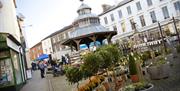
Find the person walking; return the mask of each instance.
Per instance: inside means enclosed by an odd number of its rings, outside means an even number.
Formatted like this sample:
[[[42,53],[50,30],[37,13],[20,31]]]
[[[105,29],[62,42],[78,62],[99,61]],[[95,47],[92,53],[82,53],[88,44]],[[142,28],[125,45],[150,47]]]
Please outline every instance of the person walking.
[[[36,63],[34,61],[31,63],[32,69],[34,72],[36,69]]]
[[[41,77],[42,78],[46,77],[44,76],[45,70],[45,66],[43,61],[40,61],[38,66],[39,66]]]

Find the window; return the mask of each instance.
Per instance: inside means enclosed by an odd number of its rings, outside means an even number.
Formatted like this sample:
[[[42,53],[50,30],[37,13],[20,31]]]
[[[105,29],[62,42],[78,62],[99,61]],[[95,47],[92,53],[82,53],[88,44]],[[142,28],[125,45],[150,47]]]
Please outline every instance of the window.
[[[141,10],[142,10],[142,8],[140,2],[137,2],[136,5],[138,11]]]
[[[154,11],[151,11],[150,14],[152,20],[152,24],[153,23],[157,22],[156,15]]]
[[[22,83],[22,75],[20,65],[20,61],[19,54],[16,52],[11,50],[10,52],[12,57],[12,61],[14,66],[14,70],[16,79],[16,84],[18,84]]]
[[[9,51],[4,51],[2,52],[1,50],[0,56],[1,54],[0,58],[2,58],[4,59],[0,59],[0,88],[6,86],[14,85],[14,77],[13,73],[12,62],[16,60],[11,61],[11,58],[3,58],[8,56],[7,55],[9,56],[10,55]],[[15,70],[14,72],[16,72]]]
[[[133,24],[135,24],[133,19],[130,19],[130,22],[132,30],[135,30],[135,25]]]
[[[127,9],[128,14],[130,15],[132,13],[131,10],[130,6],[128,6]]]
[[[53,43],[57,42],[56,41],[54,37],[53,39]]]
[[[119,18],[122,18],[122,11],[120,9],[118,12]]]
[[[138,18],[140,18],[140,20],[142,27],[145,26],[146,26],[145,20],[143,15],[142,15]]]
[[[147,0],[147,5],[150,6],[153,4],[152,1],[153,0]]]
[[[105,24],[109,24],[108,23],[107,17],[104,17],[104,20]]]
[[[115,26],[113,26],[113,30],[116,31],[117,31],[117,27]]]
[[[111,21],[114,21],[114,15],[112,14],[109,16],[111,17]]]
[[[174,3],[175,10],[178,12],[180,12],[180,1],[178,1]]]
[[[164,19],[166,19],[170,17],[169,14],[167,7],[167,6],[163,7],[162,6],[162,10],[164,17]]]
[[[123,32],[125,32],[126,31],[125,22],[121,22],[121,27]]]

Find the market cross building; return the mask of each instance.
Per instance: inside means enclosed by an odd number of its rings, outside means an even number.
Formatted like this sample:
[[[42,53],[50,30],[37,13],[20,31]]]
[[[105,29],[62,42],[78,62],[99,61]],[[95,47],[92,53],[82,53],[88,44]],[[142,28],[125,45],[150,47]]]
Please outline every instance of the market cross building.
[[[99,41],[101,45],[103,41],[103,40],[107,39],[108,43],[111,43],[111,39],[115,34],[116,36],[116,31],[110,31],[106,29],[106,28],[101,25],[100,26],[100,21],[97,15],[91,13],[91,7],[90,7],[87,5],[83,3],[83,0],[81,0],[82,2],[82,3],[80,7],[78,8],[77,12],[79,15],[75,20],[73,23],[74,31],[69,35],[71,35],[69,39],[66,40],[61,44],[66,45],[67,45],[71,47],[71,51],[73,51],[74,47],[78,52],[80,49],[80,45],[82,44],[86,44],[89,49],[90,47],[90,43],[93,42],[94,42],[95,47],[96,45],[96,41]]]

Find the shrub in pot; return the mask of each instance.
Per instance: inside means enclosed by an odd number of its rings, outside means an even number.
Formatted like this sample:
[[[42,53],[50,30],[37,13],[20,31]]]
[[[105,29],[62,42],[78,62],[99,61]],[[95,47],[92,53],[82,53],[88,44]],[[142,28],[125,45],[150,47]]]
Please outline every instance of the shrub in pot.
[[[137,70],[135,60],[133,56],[133,54],[132,52],[129,56],[129,69],[131,77],[132,82],[138,82],[139,80],[137,73]]]

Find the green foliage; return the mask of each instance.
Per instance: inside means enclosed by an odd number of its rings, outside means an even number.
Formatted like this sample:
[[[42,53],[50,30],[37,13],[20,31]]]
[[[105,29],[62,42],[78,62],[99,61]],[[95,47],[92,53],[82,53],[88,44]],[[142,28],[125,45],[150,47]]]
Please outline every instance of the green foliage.
[[[167,50],[166,54],[169,54],[173,51],[169,48],[167,48]]]
[[[161,52],[157,50],[155,52],[155,57],[162,55],[162,52]]]
[[[142,60],[146,61],[147,60],[151,58],[151,54],[150,51],[146,51],[144,52],[143,52],[142,56]]]
[[[107,47],[106,45],[105,51],[106,49],[109,53],[110,52],[112,58],[111,58],[113,63],[115,64],[118,63],[119,60],[122,54],[121,53],[116,45],[108,45]]]
[[[83,75],[81,70],[79,68],[75,67],[66,67],[65,70],[65,74],[67,78],[68,82],[70,82],[72,84],[78,83],[81,79],[82,80]]]
[[[130,75],[133,75],[137,74],[137,70],[135,60],[132,53],[131,55],[130,53],[129,58],[129,65]]]
[[[176,48],[177,52],[180,53],[180,45],[177,45]]]
[[[155,60],[152,65],[153,66],[159,66],[166,63],[165,58],[162,56],[161,56]]]
[[[102,69],[107,68],[109,68],[112,64],[112,60],[111,62],[112,57],[111,59],[111,53],[107,52],[109,51],[103,50],[103,48],[101,48],[101,50],[96,51],[95,55],[99,55],[100,59],[101,59],[100,62],[100,68],[104,68]]]
[[[83,63],[83,70],[87,71],[89,75],[90,74],[95,75],[97,73],[100,66],[100,60],[101,60],[99,56],[97,55],[94,54],[96,53],[89,53],[83,56],[84,65]]]
[[[138,83],[134,83],[126,86],[125,87],[123,91],[139,91],[144,90],[150,87],[150,85],[146,82],[136,82]]]

